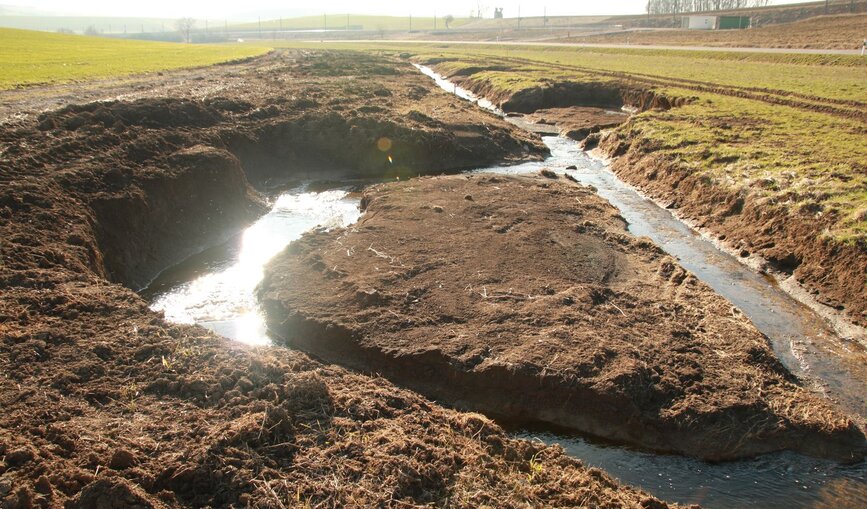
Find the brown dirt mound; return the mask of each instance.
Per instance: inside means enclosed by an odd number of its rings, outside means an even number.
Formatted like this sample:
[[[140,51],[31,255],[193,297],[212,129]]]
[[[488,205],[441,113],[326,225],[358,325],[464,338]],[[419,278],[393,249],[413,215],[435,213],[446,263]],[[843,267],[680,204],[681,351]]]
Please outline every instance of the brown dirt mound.
[[[447,504],[459,507],[548,505],[567,506],[589,503],[603,507],[639,507],[660,502],[638,491],[623,487],[597,469],[586,469],[560,449],[508,439],[500,428],[483,416],[448,411],[386,381],[322,365],[297,352],[277,348],[261,351],[240,347],[195,327],[169,325],[149,311],[134,293],[116,286],[66,285],[62,294],[76,302],[52,311],[37,313],[22,304],[28,296],[37,303],[60,292],[15,289],[4,301],[4,311],[20,318],[3,323],[0,363],[4,375],[0,382],[0,506],[5,508],[46,507],[296,507],[393,506]],[[75,321],[62,318],[72,308],[82,310]]]
[[[214,75],[203,79],[201,97],[188,89],[178,95],[77,104],[12,122],[0,127],[0,151],[4,158],[4,176],[11,184],[0,190],[0,213],[10,217],[33,206],[52,208],[49,197],[45,204],[27,202],[37,186],[55,186],[48,194],[67,194],[88,205],[104,258],[96,261],[92,245],[90,265],[114,281],[139,289],[159,270],[220,239],[261,213],[262,205],[244,181],[257,186],[294,179],[329,178],[350,174],[371,177],[409,176],[424,172],[454,171],[545,154],[543,144],[492,115],[481,113],[438,89],[408,64],[361,54],[285,52],[270,56],[257,64],[213,68]],[[173,224],[179,213],[202,220]],[[21,244],[10,240],[9,249],[18,249]],[[27,179],[42,178],[38,185]]]
[[[863,458],[867,443],[854,423],[799,386],[774,357],[766,339],[735,309],[646,239],[630,237],[616,209],[586,188],[542,178],[458,177],[421,179],[377,186],[364,194],[365,214],[356,225],[344,230],[306,234],[270,263],[259,293],[271,327],[293,345],[331,361],[382,374],[396,382],[454,405],[512,419],[550,423],[659,450],[674,451],[714,460],[741,457],[785,448],[847,460]]]
[[[541,109],[535,111],[531,114],[525,116],[526,121],[542,124],[554,125],[559,128],[562,135],[577,141],[581,141],[591,134],[615,127],[628,120],[629,116],[625,113],[600,108],[573,106],[572,107]]]

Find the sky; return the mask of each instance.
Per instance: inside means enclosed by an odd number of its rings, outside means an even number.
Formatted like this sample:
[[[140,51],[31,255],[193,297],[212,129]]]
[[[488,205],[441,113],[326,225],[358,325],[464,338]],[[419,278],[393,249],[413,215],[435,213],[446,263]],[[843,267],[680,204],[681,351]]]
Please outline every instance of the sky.
[[[548,15],[580,15],[633,14],[643,12],[647,0],[541,0],[527,1],[505,0],[451,0],[400,2],[392,0],[320,0],[316,2],[283,0],[164,0],[133,1],[113,0],[0,0],[0,3],[39,9],[65,15],[106,16],[179,17],[211,18],[216,19],[258,11],[283,11],[295,14],[341,13],[427,16],[452,14],[457,17],[467,16],[480,5],[487,7],[489,18],[494,6],[503,7],[506,18],[518,16],[519,5],[521,16],[541,16],[546,10]],[[771,3],[790,3],[780,0]]]

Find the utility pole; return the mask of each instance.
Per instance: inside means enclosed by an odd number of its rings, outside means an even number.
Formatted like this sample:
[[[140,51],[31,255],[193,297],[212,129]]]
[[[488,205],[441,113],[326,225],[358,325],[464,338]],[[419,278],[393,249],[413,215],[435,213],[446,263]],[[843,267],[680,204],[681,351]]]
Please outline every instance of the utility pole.
[[[412,32],[412,15],[410,12],[409,17],[409,31]]]
[[[209,20],[205,19],[205,35],[207,36],[209,32],[208,21]]]
[[[519,3],[518,8],[518,19],[517,26],[518,30],[520,30],[521,20],[521,7]]]
[[[259,37],[261,40],[262,36],[262,30],[261,17],[259,17],[258,20],[258,29]]]
[[[347,13],[346,18],[346,30],[349,31],[350,23],[350,15],[351,14]]]
[[[437,18],[436,9],[434,12],[434,31],[438,30],[437,29]]]
[[[323,13],[323,31],[327,31],[327,13]]]

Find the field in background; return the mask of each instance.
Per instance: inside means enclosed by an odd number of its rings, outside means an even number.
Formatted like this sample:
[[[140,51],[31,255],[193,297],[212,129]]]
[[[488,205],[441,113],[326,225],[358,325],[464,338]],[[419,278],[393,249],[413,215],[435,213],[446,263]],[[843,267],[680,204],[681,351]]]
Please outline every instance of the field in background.
[[[822,16],[786,24],[771,25],[745,30],[722,30],[710,31],[688,30],[654,30],[626,31],[601,35],[591,35],[566,39],[571,42],[613,44],[680,45],[734,47],[801,48],[836,49],[859,49],[867,33],[867,13],[847,15]]]
[[[0,15],[0,27],[54,32],[60,30],[71,30],[82,34],[87,28],[92,28],[103,34],[118,34],[129,33],[174,31],[177,19],[164,18],[110,17],[67,16],[38,16]]]
[[[679,161],[717,183],[732,189],[747,186],[769,198],[800,208],[834,214],[838,219],[827,235],[847,243],[867,240],[867,147],[864,143],[864,120],[867,115],[867,59],[853,56],[520,46],[401,43],[331,43],[268,41],[267,46],[349,49],[398,53],[409,52],[418,58],[446,60],[451,71],[464,71],[487,84],[489,90],[507,93],[526,88],[541,87],[552,80],[606,82],[627,80],[670,97],[692,98],[691,104],[667,111],[649,111],[635,117],[630,126],[632,136],[652,141],[660,155]],[[0,90],[28,84],[64,82],[204,65],[261,54],[269,49],[258,44],[191,45],[128,41],[0,29]]]
[[[58,83],[99,78],[116,77],[139,73],[207,65],[258,55],[267,52],[269,48],[253,45],[194,45],[122,40],[9,29],[0,29],[0,89],[9,89],[17,86],[48,83]]]

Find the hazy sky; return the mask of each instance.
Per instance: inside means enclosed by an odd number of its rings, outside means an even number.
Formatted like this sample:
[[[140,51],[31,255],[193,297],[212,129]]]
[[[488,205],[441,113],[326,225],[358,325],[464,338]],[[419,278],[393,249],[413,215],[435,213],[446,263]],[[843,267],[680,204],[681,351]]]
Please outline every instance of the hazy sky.
[[[541,0],[527,1],[505,0],[486,0],[479,2],[472,0],[453,0],[402,2],[391,0],[362,0],[348,1],[338,0],[298,1],[276,0],[159,0],[138,1],[104,0],[0,0],[0,4],[10,4],[31,7],[67,14],[114,16],[128,16],[220,18],[240,13],[263,10],[284,10],[338,13],[359,13],[426,16],[452,14],[456,16],[466,16],[479,4],[489,7],[505,7],[505,17],[517,17],[519,4],[522,16],[541,16],[546,7],[548,15],[581,15],[642,13],[647,0]],[[791,3],[779,0],[771,3]]]

